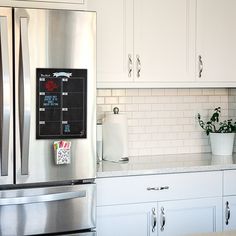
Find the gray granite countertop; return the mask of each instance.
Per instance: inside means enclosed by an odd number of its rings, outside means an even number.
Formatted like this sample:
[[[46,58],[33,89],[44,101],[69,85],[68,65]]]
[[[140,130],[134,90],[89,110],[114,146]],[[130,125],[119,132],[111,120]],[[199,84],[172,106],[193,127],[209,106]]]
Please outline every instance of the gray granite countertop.
[[[129,157],[129,163],[116,163],[107,161],[103,161],[97,164],[97,178],[115,177],[124,176],[145,175],[158,174],[181,173],[188,172],[211,171],[223,170],[236,169],[236,153],[232,156],[213,156],[209,153],[201,153],[197,154],[187,154],[167,155],[151,156],[147,156]]]

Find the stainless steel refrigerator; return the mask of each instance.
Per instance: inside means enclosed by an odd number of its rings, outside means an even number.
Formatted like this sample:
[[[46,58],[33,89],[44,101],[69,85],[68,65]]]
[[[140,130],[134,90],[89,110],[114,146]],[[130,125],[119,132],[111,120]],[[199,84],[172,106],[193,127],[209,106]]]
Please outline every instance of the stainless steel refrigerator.
[[[95,145],[96,141],[96,79],[96,14],[92,12],[85,12],[60,10],[10,8],[0,7],[0,235],[24,235],[47,234],[53,233],[66,235],[70,233],[74,235],[95,235],[93,231],[96,225],[95,214],[96,201],[94,180],[96,171]],[[55,142],[60,143],[66,143],[71,146],[66,148],[61,147],[62,153],[58,152]],[[66,158],[64,162],[57,162],[60,157]]]

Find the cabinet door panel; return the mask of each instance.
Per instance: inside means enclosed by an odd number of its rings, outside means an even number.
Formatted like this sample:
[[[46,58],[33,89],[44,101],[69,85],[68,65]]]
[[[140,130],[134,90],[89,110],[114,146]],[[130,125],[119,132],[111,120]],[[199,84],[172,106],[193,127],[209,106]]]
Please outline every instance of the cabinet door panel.
[[[158,230],[159,236],[182,236],[197,233],[222,231],[221,212],[222,209],[221,204],[221,198],[206,198],[204,199],[200,199],[177,201],[166,202],[162,202],[158,203],[158,212],[160,216],[160,224]],[[163,217],[165,217],[165,223],[163,223]]]
[[[140,78],[137,74],[137,67],[135,70],[136,82],[184,82],[194,80],[195,48],[194,50],[195,44],[194,36],[195,31],[194,27],[194,1],[190,0],[149,0],[148,2],[144,0],[134,0],[134,48],[135,58],[138,54],[140,58],[141,66]],[[136,58],[135,66],[138,66]]]
[[[133,36],[132,23],[133,19],[132,12],[133,5],[132,0],[88,0],[87,5],[89,10],[95,10],[97,13],[97,79],[98,83],[105,82],[123,82],[132,81],[132,73],[128,77],[128,65],[129,59],[128,55],[130,55],[132,61],[133,59]]]
[[[236,230],[236,196],[231,196],[233,197],[224,197],[223,200],[223,220],[224,230]]]
[[[84,4],[84,0],[15,0],[18,1],[22,1],[37,2],[44,2],[59,3],[71,3],[80,4]]]
[[[153,231],[154,220],[153,209],[156,215],[157,203],[146,203],[144,204],[139,204],[119,205],[109,206],[97,207],[97,235],[100,236],[152,236],[157,235],[156,226]]]
[[[225,82],[236,81],[236,13],[236,0],[197,0],[197,56],[201,55],[203,63],[203,68],[202,77],[197,80],[204,82],[214,81],[219,82]],[[197,70],[197,78],[198,76],[198,72]]]

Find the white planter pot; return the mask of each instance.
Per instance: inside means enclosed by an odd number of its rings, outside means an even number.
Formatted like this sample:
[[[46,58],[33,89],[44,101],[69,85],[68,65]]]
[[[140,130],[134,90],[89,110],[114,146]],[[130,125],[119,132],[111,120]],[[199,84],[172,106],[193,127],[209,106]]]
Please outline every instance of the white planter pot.
[[[235,133],[210,133],[210,138],[212,153],[214,155],[232,155],[233,151],[233,149]]]

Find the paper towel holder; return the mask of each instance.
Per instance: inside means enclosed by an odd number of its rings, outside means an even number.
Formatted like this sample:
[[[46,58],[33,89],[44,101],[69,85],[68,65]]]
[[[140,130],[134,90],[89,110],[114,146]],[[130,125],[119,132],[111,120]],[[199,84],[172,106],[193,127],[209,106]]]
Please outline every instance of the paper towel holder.
[[[113,110],[114,114],[118,114],[119,112],[119,108],[118,107],[114,107]]]
[[[118,161],[121,163],[125,163],[129,162],[129,158],[127,157],[123,157]],[[119,114],[119,108],[118,107],[114,107],[113,110],[114,114]]]

